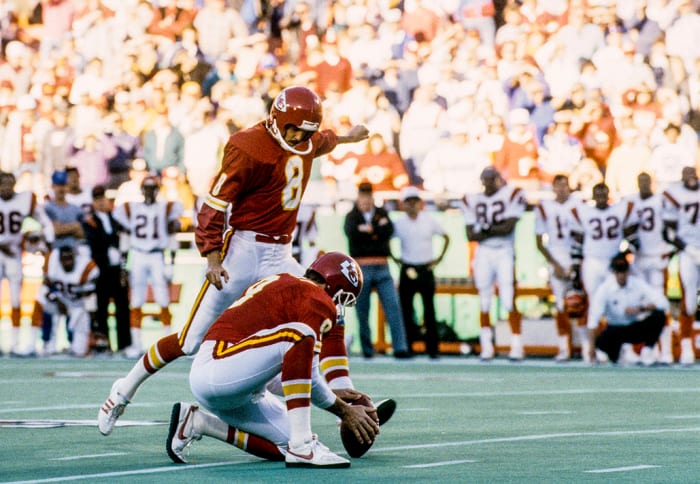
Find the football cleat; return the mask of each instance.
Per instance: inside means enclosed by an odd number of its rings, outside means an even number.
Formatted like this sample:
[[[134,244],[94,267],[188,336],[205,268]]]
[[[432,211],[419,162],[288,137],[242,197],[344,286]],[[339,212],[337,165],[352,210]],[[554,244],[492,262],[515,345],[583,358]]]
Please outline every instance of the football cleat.
[[[350,461],[330,451],[328,448],[318,441],[317,436],[313,435],[312,440],[301,447],[297,448],[287,448],[285,459],[286,467],[325,468],[346,468],[350,466]]]
[[[512,361],[522,361],[524,358],[524,350],[520,335],[511,335],[511,345],[510,350],[508,358]]]
[[[173,405],[168,436],[166,442],[166,450],[172,461],[179,464],[184,464],[188,462],[185,456],[185,450],[190,446],[193,441],[202,439],[202,435],[195,432],[193,422],[194,413],[200,408],[196,405],[191,405],[179,402]]]
[[[679,363],[684,366],[689,366],[693,365],[695,361],[695,357],[693,345],[691,338],[682,338],[680,344],[681,342],[681,352],[679,360]]]
[[[114,382],[107,400],[102,405],[98,413],[98,428],[101,434],[106,435],[104,436],[110,435],[118,419],[123,413],[129,401],[126,397],[119,393],[117,389],[122,380],[123,379],[119,379]]]

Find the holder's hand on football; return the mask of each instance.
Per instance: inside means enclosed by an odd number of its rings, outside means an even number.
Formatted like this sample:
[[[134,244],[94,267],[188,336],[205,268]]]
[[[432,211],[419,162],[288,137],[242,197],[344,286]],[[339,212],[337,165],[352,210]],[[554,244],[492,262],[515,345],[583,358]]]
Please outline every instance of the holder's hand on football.
[[[352,433],[359,444],[370,445],[374,442],[375,437],[379,434],[380,430],[378,422],[376,420],[376,410],[373,417],[370,414],[374,407],[369,407],[358,403],[350,404],[337,400],[335,405],[338,405],[339,413],[333,412],[341,418],[341,433],[343,431]]]

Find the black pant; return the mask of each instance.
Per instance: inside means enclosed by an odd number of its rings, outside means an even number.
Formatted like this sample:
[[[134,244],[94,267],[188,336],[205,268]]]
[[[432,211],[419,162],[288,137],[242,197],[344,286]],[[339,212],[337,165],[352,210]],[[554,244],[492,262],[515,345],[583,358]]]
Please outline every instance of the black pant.
[[[436,356],[438,352],[438,337],[434,305],[435,287],[435,280],[433,271],[426,265],[412,265],[404,264],[401,268],[399,283],[399,297],[406,330],[406,334],[409,350],[413,342],[422,339],[413,304],[415,295],[420,294],[423,306],[423,322],[425,329],[425,336],[426,352],[431,356]]]
[[[612,362],[617,362],[622,344],[625,343],[644,343],[645,347],[653,347],[658,340],[666,321],[666,317],[664,311],[656,310],[650,313],[645,319],[625,326],[608,325],[600,334],[596,339],[596,347],[606,353]]]
[[[115,310],[117,345],[117,349],[121,350],[131,345],[131,340],[129,310],[129,288],[121,284],[121,270],[119,266],[106,266],[99,269],[101,270],[96,284],[97,308],[93,325],[93,331],[108,336],[108,308],[110,300],[114,300]]]

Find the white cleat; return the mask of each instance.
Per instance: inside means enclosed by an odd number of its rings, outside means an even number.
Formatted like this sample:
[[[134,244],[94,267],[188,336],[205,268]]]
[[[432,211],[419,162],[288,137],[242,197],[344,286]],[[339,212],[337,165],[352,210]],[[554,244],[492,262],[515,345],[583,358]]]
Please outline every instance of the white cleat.
[[[108,398],[102,405],[98,413],[98,428],[101,434],[106,435],[104,436],[110,435],[118,419],[123,413],[129,401],[126,397],[119,393],[117,389],[122,380],[123,379],[119,379],[114,382]]]
[[[520,335],[511,335],[511,342],[509,356],[508,356],[511,361],[522,361],[524,358],[524,350]]]
[[[132,345],[123,350],[123,354],[125,358],[130,359],[139,359],[142,355],[143,357],[144,352],[142,349]]]
[[[202,439],[202,434],[197,434],[194,430],[194,413],[200,408],[196,405],[192,405],[179,402],[173,405],[168,436],[166,442],[166,451],[173,462],[183,464],[187,463],[187,459],[185,455],[186,449],[190,446],[193,441]]]
[[[285,457],[286,467],[331,468],[346,468],[350,466],[350,461],[330,451],[326,446],[319,442],[316,435],[313,435],[312,440],[304,444],[304,446],[297,448],[291,448],[288,446]]]
[[[493,359],[495,354],[495,349],[493,343],[493,333],[491,327],[485,328],[481,328],[480,339],[480,359],[483,361],[488,361]]]
[[[566,362],[570,360],[570,352],[567,350],[560,350],[558,354],[555,356],[554,360],[557,362]]]
[[[684,366],[692,366],[695,362],[695,355],[693,346],[692,339],[688,338],[683,338],[681,341],[681,355],[680,353],[679,363]]]
[[[651,347],[644,346],[641,351],[640,358],[640,363],[645,367],[649,367],[654,365],[657,361],[657,357],[655,353],[653,348]]]

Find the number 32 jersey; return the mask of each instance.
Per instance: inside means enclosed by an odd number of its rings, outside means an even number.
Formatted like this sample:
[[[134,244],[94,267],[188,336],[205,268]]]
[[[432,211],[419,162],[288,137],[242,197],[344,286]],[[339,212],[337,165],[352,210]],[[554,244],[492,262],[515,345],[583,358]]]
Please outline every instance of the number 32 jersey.
[[[572,210],[573,220],[572,232],[583,233],[583,246],[582,251],[584,259],[588,257],[593,258],[611,259],[620,249],[620,245],[624,237],[624,230],[636,224],[637,220],[633,210],[633,205],[629,200],[610,205],[603,209],[583,203]]]

